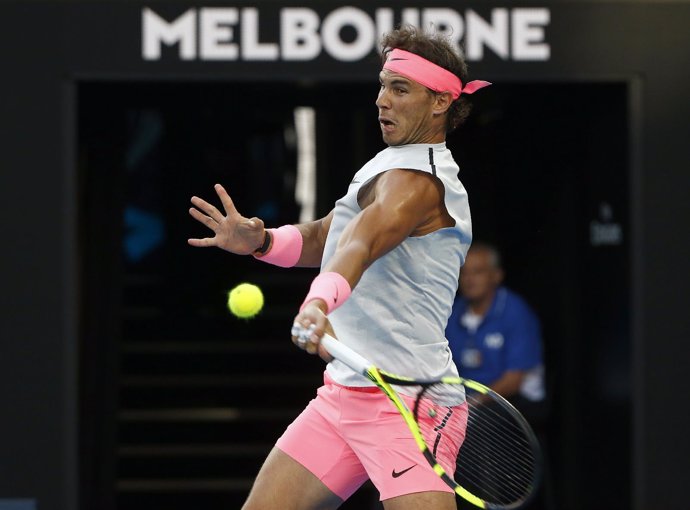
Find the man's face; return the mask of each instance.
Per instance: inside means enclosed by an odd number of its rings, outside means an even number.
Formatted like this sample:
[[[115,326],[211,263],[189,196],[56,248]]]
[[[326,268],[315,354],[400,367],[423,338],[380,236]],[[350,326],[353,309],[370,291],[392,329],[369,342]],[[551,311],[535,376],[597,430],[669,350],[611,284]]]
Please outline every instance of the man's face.
[[[432,123],[434,120],[433,109],[435,98],[425,87],[401,75],[393,73],[387,70],[382,70],[379,76],[381,85],[376,104],[379,111],[379,120],[384,142],[390,146],[395,146],[416,143],[434,143],[435,127]]]
[[[493,295],[496,289],[500,285],[502,278],[502,271],[493,264],[491,252],[483,249],[477,249],[468,251],[466,259],[460,273],[460,288],[463,295],[468,301],[473,302],[480,301]]]

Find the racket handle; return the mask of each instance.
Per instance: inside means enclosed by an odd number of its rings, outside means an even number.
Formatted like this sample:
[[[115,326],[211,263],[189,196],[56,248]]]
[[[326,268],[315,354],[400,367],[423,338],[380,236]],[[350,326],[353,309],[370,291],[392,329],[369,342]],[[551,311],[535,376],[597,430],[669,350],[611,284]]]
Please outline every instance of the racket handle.
[[[366,375],[369,368],[373,366],[370,362],[341,342],[337,340],[328,334],[324,334],[321,340],[321,343],[332,356],[345,364],[349,367],[362,375]]]

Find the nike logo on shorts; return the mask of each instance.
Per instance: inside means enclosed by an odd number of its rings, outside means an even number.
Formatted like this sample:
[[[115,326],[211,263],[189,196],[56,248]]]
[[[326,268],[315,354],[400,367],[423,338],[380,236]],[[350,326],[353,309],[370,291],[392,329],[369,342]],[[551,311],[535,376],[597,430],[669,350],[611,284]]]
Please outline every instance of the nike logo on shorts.
[[[392,472],[392,477],[395,478],[397,478],[409,471],[417,465],[415,464],[401,471],[397,472],[396,471],[394,468]]]

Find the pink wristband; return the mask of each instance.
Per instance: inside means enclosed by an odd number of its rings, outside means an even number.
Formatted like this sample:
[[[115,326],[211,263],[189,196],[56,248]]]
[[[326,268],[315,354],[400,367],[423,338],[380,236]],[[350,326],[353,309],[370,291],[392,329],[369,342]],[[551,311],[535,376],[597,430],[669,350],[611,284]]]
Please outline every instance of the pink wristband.
[[[318,275],[312,282],[309,292],[300,308],[300,312],[305,307],[307,303],[315,299],[321,299],[326,302],[328,314],[340,306],[347,300],[351,293],[351,288],[348,281],[341,275],[335,272],[325,272]]]
[[[285,225],[276,229],[266,229],[270,232],[272,239],[271,249],[264,255],[261,256],[253,255],[259,260],[282,267],[292,267],[296,265],[301,255],[303,243],[303,239],[301,233],[298,228],[293,225]]]

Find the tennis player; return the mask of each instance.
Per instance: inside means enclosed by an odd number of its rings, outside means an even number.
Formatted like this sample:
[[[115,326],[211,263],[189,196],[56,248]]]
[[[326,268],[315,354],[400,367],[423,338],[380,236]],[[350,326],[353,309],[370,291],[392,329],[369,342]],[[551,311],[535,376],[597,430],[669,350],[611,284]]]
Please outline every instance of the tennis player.
[[[319,343],[324,332],[329,332],[377,365],[421,380],[458,375],[444,332],[458,284],[458,274],[471,242],[471,221],[466,191],[457,177],[459,169],[445,143],[446,133],[460,124],[470,112],[466,96],[490,83],[481,81],[466,82],[467,70],[464,59],[444,37],[405,27],[386,34],[382,40],[383,67],[379,75],[380,89],[376,103],[383,140],[388,146],[357,171],[346,193],[326,217],[311,223],[266,229],[261,219],[241,217],[223,187],[215,186],[226,213],[195,196],[190,214],[215,232],[214,238],[188,240],[192,246],[216,246],[236,254],[253,254],[257,259],[284,267],[305,266],[320,267],[294,323],[312,333],[291,338],[297,346],[330,361],[317,395],[278,440],[259,472],[243,510],[336,509],[368,479],[372,479],[387,510],[456,509],[454,494],[426,463],[398,412],[372,383],[328,355]],[[422,429],[440,464],[451,474],[466,426],[467,408],[461,388],[421,421]]]

